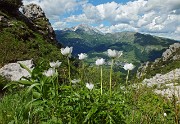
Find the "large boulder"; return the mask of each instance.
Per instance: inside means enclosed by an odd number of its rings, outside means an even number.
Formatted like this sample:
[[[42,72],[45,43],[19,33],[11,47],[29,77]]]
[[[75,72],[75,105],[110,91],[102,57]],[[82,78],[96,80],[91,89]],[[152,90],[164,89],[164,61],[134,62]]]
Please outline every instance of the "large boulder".
[[[35,4],[28,4],[30,5],[23,6],[22,9],[23,14],[27,17],[31,19],[37,19],[35,18],[45,17],[45,13],[44,12],[41,8],[41,7]]]
[[[10,63],[6,65],[1,68],[0,69],[0,75],[4,76],[6,79],[13,81],[19,81],[23,76],[26,77],[30,76],[29,72],[21,67],[19,63],[23,64],[24,65],[30,69],[31,71],[33,68],[33,64],[32,60],[26,60],[24,61],[19,61],[16,63]]]

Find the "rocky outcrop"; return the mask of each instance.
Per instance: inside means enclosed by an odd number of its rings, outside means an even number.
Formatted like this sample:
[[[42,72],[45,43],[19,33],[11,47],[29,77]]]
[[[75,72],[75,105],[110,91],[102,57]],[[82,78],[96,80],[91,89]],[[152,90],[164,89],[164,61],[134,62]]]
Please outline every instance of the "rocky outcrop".
[[[149,87],[153,87],[153,86],[155,87],[154,92],[158,94],[160,94],[169,98],[172,98],[174,94],[177,98],[180,98],[180,83],[179,85],[180,81],[180,68],[173,70],[168,73],[167,73],[163,75],[161,74],[157,74],[153,77],[149,79],[144,79],[142,83],[145,85],[147,85]]]
[[[142,66],[140,67],[138,72],[137,75],[138,77],[143,79],[143,81],[142,82],[143,84],[148,86],[149,87],[153,87],[155,88],[154,91],[155,92],[164,96],[171,97],[174,95],[179,98],[180,98],[180,43],[175,43],[172,45],[170,45],[168,49],[164,52],[163,51],[162,57],[157,59],[153,62],[147,62]],[[142,78],[146,78],[144,79]]]
[[[37,5],[32,3],[32,4],[27,5],[22,7],[22,12],[29,20],[33,22],[33,26],[40,32],[38,33],[41,33],[45,38],[46,39],[51,42],[54,41],[54,43],[57,43],[55,36],[55,33],[48,19],[47,19],[45,14],[41,7]]]
[[[0,22],[6,22],[6,20],[4,16],[0,16]]]
[[[16,63],[10,63],[6,65],[1,68],[0,69],[0,75],[4,76],[6,79],[13,81],[17,81],[21,79],[21,77],[24,77],[22,76],[26,77],[30,76],[29,72],[21,67],[19,63],[23,64],[24,65],[30,69],[32,70],[33,68],[33,64],[32,60],[27,60],[23,61],[19,61]]]
[[[0,14],[0,27],[7,27],[8,25],[8,24],[7,20],[5,16],[1,16]]]
[[[168,73],[164,74],[165,75],[161,74],[157,74],[153,77],[149,79],[144,79],[142,83],[146,84],[147,86],[151,87],[155,85],[157,85],[157,87],[161,87],[160,86],[165,84],[168,83],[172,83],[176,80],[179,80],[180,78],[180,68],[173,70]]]
[[[164,89],[155,89],[154,92],[163,96],[165,96],[169,98],[173,98],[171,97],[175,96],[179,99],[178,100],[176,100],[180,102],[180,86],[170,86],[172,87],[168,87]]]
[[[27,5],[23,7],[22,8],[23,14],[27,17],[31,19],[37,19],[35,18],[45,17],[45,13],[44,12],[41,8],[41,7],[35,4],[30,4],[28,5]]]
[[[173,62],[179,63],[178,65],[179,65],[178,67],[180,67],[180,49],[180,43],[175,43],[171,45],[170,45],[168,49],[164,52],[163,53],[161,58],[157,58],[154,62],[147,62],[140,66],[137,73],[137,77],[139,78],[143,78],[143,76],[145,77],[150,73],[154,71],[158,72],[159,69],[159,73],[166,73],[163,70],[163,68],[167,66],[168,64],[172,66],[173,66]],[[169,68],[171,69],[170,71],[176,68]],[[156,76],[154,75],[149,75],[152,76]]]
[[[180,50],[180,43],[176,43],[172,45],[170,45],[169,49],[166,50],[162,55],[162,60],[164,61],[168,61],[166,60],[171,59],[171,57],[175,52],[180,52],[177,50]],[[180,55],[176,55],[176,53],[172,58],[174,60],[180,59]]]

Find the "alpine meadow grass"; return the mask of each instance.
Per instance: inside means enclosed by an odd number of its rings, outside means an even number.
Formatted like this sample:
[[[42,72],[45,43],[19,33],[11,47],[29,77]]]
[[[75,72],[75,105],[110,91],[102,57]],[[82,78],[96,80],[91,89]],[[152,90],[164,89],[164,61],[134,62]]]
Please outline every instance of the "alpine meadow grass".
[[[121,80],[122,76],[116,72],[112,73],[113,70],[113,61],[108,68],[104,68],[105,60],[104,58],[99,59],[94,63],[98,66],[84,66],[84,60],[82,66],[80,66],[81,69],[77,68],[74,72],[79,72],[81,70],[79,74],[74,74],[73,70],[69,70],[73,65],[70,56],[72,51],[72,47],[69,48],[61,49],[62,54],[68,59],[68,66],[64,66],[59,59],[55,62],[50,62],[47,70],[47,66],[46,69],[40,65],[35,66],[33,70],[29,70],[28,68],[21,64],[21,67],[25,69],[30,73],[30,77],[25,77],[21,80],[17,82],[10,82],[3,88],[8,90],[0,101],[0,124],[5,124],[64,124],[68,123],[73,124],[151,124],[168,124],[179,123],[180,114],[179,110],[180,104],[176,102],[174,108],[174,104],[171,100],[159,95],[155,94],[152,89],[132,80],[129,81],[129,71],[134,68],[134,64],[125,64],[123,68],[128,71],[126,79]],[[121,56],[123,52],[118,52],[114,50],[109,50],[108,54],[112,61]],[[79,54],[79,59],[83,60],[87,58],[87,54]],[[69,75],[64,78],[63,74]],[[177,111],[174,111],[175,107]]]

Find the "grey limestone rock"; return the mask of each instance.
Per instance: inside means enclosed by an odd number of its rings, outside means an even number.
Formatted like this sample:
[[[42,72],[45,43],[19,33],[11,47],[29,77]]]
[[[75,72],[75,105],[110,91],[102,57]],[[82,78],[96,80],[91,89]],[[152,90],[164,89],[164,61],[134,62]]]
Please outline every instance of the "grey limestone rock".
[[[151,70],[155,69],[153,70],[155,70],[157,66],[161,66],[162,68],[166,65],[162,64],[162,63],[170,61],[180,61],[180,43],[175,43],[171,45],[170,45],[168,49],[164,52],[163,53],[161,58],[157,58],[155,61],[150,63],[151,62],[147,62],[140,66],[137,73],[137,78],[141,78],[143,75],[147,73],[147,68]]]
[[[149,79],[144,79],[142,83],[148,86],[149,87],[154,87],[152,86],[156,85],[158,89],[153,90],[158,94],[160,94],[168,97],[172,97],[174,93],[176,97],[179,97],[180,95],[180,88],[179,84],[174,82],[175,81],[179,81],[180,77],[180,68],[176,68],[178,69],[173,70],[168,73],[164,74],[157,74],[153,77]],[[168,88],[163,88],[163,87],[167,87]]]
[[[173,70],[168,73],[164,74],[157,74],[153,77],[149,79],[144,79],[143,82],[145,84],[147,84],[147,86],[151,86],[150,87],[154,85],[158,85],[159,86],[162,84],[164,84],[168,82],[174,82],[172,81],[180,79],[180,68],[176,68],[178,69]]]
[[[22,7],[22,11],[21,11],[25,17],[29,19],[33,24],[33,25],[39,32],[40,33],[44,36],[44,38],[51,42],[52,41],[57,42],[56,40],[55,33],[51,25],[44,12],[40,6],[32,3],[33,4],[26,5]]]
[[[0,22],[2,22],[6,21],[5,17],[4,16],[0,16]]]
[[[41,7],[37,5],[32,3],[32,4],[27,5],[22,7],[22,11],[25,16],[31,19],[35,19],[41,17],[45,17],[45,13],[44,12],[41,8]]]
[[[180,49],[180,43],[175,43],[172,45],[170,45],[169,49],[166,50],[162,55],[163,61],[165,61],[170,58],[171,55],[179,49]],[[176,56],[172,58],[175,59],[175,60],[179,58],[180,57]]]
[[[1,75],[8,79],[12,81],[16,81],[20,80],[20,78],[24,76],[25,77],[26,77],[30,76],[29,72],[22,68],[19,63],[23,64],[24,65],[30,69],[31,71],[33,68],[33,64],[32,60],[27,60],[23,61],[19,61],[16,63],[10,63],[6,65],[1,68],[0,69],[0,75]]]

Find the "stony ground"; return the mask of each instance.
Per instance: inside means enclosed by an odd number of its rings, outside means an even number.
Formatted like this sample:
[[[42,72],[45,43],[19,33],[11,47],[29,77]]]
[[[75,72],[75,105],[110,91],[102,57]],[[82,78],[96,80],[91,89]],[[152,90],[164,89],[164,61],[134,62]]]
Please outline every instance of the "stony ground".
[[[159,94],[169,97],[172,97],[173,95],[177,96],[177,99],[178,97],[180,101],[180,68],[177,69],[173,70],[168,73],[164,74],[165,75],[159,74],[157,74],[153,77],[149,79],[145,79],[143,80],[143,84],[147,85],[149,87],[155,87],[155,90],[154,91]]]

